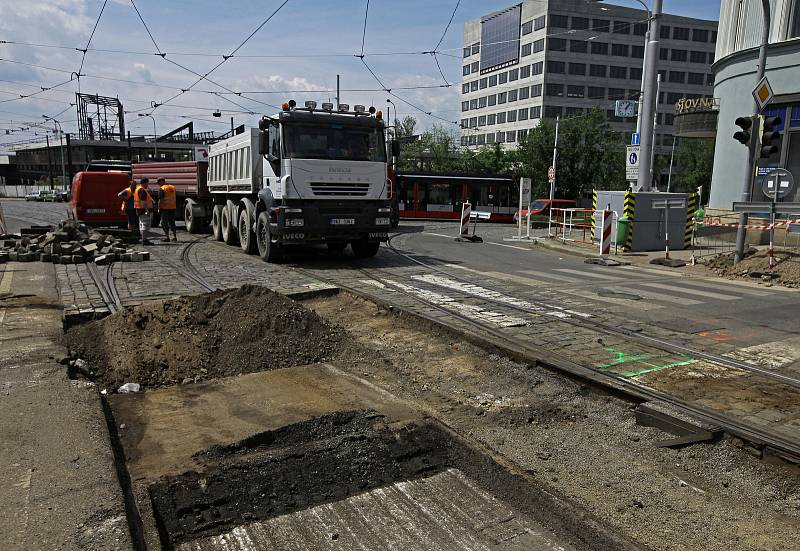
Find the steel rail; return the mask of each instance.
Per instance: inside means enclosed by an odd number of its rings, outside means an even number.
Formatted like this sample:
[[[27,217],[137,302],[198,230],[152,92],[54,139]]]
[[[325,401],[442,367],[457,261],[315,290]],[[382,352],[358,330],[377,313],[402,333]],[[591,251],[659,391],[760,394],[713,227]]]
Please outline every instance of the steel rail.
[[[97,267],[93,262],[86,263],[88,273],[98,289],[102,299],[111,314],[117,313],[121,307],[115,299],[114,295],[108,286],[106,279],[101,276]]]

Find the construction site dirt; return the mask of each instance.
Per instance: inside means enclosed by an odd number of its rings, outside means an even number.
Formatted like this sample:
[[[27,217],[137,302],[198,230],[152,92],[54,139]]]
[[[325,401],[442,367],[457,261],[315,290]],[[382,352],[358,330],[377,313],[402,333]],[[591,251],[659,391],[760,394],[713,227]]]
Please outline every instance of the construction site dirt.
[[[456,333],[345,293],[296,303],[256,287],[150,304],[80,327],[67,334],[72,352],[87,360],[99,381],[111,388],[126,381],[144,384],[145,393],[112,395],[109,402],[148,547],[212,549],[260,537],[275,549],[299,548],[279,542],[290,525],[310,548],[348,548],[348,537],[363,537],[366,548],[385,548],[365,532],[347,533],[349,506],[370,508],[375,491],[385,500],[400,483],[400,493],[424,490],[431,483],[443,497],[455,488],[501,502],[516,524],[509,544],[498,545],[497,518],[465,531],[474,535],[474,549],[528,549],[559,545],[565,548],[732,549],[791,549],[800,547],[800,482],[790,467],[762,463],[730,439],[677,449],[655,447],[666,433],[636,424],[632,403],[534,365],[521,363],[472,344]],[[150,350],[169,339],[186,367],[160,366],[154,354],[144,370],[124,371],[134,360],[136,338],[145,338]],[[265,357],[255,352],[266,347],[273,332],[294,339],[294,354]],[[274,325],[259,318],[258,312],[279,306],[288,309],[290,322]],[[340,519],[322,523],[325,539],[309,527],[309,514]],[[107,339],[102,355],[92,356],[80,344]],[[231,325],[249,301],[252,321]],[[454,541],[433,529],[440,546]],[[206,373],[192,367],[191,361],[206,362]],[[235,334],[249,346],[237,351]],[[230,333],[228,340],[215,333],[223,326]],[[201,349],[190,353],[179,348],[191,345]],[[114,346],[114,336],[131,345]],[[306,366],[322,360],[331,364]]]

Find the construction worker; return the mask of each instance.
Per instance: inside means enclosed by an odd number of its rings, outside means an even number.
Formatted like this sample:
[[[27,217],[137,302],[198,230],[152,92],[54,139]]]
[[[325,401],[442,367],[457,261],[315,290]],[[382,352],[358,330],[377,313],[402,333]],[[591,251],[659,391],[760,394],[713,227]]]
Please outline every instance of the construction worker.
[[[142,178],[134,193],[134,207],[137,213],[139,222],[139,228],[143,245],[153,244],[146,238],[151,224],[151,216],[154,206],[153,200],[148,190],[149,178]]]
[[[127,218],[128,228],[134,236],[138,231],[138,216],[134,207],[134,194],[136,187],[135,181],[131,179],[130,185],[119,193],[118,196],[123,200],[121,210],[125,213]]]
[[[176,222],[176,208],[177,204],[176,195],[176,187],[166,183],[165,178],[158,178],[157,183],[159,187],[159,211],[161,219],[161,226],[165,234],[163,241],[170,242],[169,231],[171,229],[173,236],[173,241],[177,243]]]

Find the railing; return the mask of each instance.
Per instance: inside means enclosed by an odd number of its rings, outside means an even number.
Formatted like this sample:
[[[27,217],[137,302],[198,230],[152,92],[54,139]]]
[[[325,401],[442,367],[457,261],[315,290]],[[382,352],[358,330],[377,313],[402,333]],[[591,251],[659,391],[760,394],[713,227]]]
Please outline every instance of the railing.
[[[736,237],[739,227],[739,213],[727,212],[692,219],[692,254],[695,260],[701,262],[723,254],[732,254],[736,247]],[[772,228],[776,255],[787,261],[800,262],[800,214],[794,214],[785,219],[778,219],[772,227],[768,219],[750,218],[747,227],[747,242],[752,244],[769,245],[769,233]]]
[[[602,227],[602,211],[596,211],[589,209],[568,208],[564,209],[554,208],[550,210],[548,224],[548,234],[550,238],[560,239],[563,243],[570,242],[580,245],[595,246],[599,245],[600,232],[593,229]],[[612,244],[616,250],[617,245],[616,241],[618,218],[618,214],[612,211],[613,220],[612,225]]]

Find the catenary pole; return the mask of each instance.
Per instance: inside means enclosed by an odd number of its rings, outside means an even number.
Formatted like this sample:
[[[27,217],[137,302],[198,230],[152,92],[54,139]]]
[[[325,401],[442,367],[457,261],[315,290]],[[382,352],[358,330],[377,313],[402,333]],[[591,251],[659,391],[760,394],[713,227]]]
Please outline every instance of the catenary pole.
[[[659,29],[662,10],[662,0],[654,0],[653,5],[650,29],[650,38],[646,50],[644,88],[640,105],[641,121],[641,130],[640,135],[641,143],[640,166],[638,182],[638,188],[644,191],[651,191],[651,173],[653,142],[653,120],[657,99],[656,95],[657,77],[657,60],[659,48]]]

